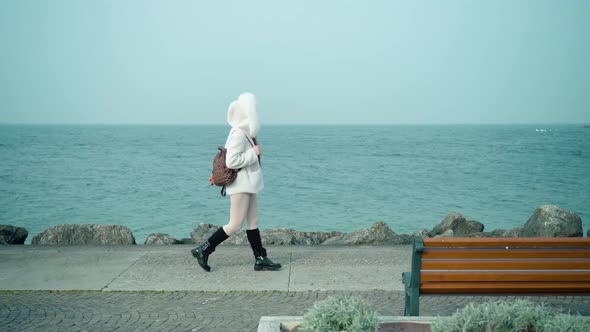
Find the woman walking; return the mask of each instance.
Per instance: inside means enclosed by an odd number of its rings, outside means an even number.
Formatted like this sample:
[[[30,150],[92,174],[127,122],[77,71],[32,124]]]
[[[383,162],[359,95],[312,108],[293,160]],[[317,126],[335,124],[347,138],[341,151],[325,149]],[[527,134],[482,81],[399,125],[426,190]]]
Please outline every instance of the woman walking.
[[[228,224],[218,229],[208,240],[191,251],[192,255],[196,258],[199,264],[205,271],[210,271],[207,258],[214,252],[216,247],[230,236],[241,229],[244,219],[248,220],[247,237],[255,258],[254,271],[267,270],[277,270],[281,268],[281,264],[272,262],[267,256],[266,250],[262,245],[258,224],[258,216],[257,193],[261,191],[264,186],[260,161],[260,148],[255,139],[260,129],[255,96],[250,93],[244,93],[239,96],[238,100],[232,102],[229,106],[227,120],[231,127],[225,146],[227,150],[226,159],[226,167],[239,170],[236,179],[226,186],[226,192],[230,197],[230,216]]]

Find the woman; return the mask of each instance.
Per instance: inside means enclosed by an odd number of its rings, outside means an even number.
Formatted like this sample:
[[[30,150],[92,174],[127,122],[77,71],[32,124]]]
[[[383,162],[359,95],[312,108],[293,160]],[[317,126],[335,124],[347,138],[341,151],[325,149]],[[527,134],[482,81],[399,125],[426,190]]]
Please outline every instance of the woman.
[[[191,251],[192,255],[197,259],[199,264],[204,270],[209,271],[208,258],[210,254],[214,252],[216,247],[230,236],[241,229],[243,221],[247,219],[247,237],[255,258],[254,271],[267,270],[277,270],[281,268],[281,264],[272,262],[267,256],[266,250],[262,245],[258,224],[257,193],[261,191],[264,186],[260,161],[260,148],[255,141],[260,128],[260,125],[256,108],[256,100],[254,95],[250,93],[244,93],[239,96],[238,100],[232,102],[229,106],[227,119],[231,127],[225,146],[227,150],[226,159],[226,167],[233,169],[238,169],[237,177],[234,181],[226,186],[226,192],[230,197],[231,204],[230,211],[230,219],[228,224],[220,228],[204,243]]]

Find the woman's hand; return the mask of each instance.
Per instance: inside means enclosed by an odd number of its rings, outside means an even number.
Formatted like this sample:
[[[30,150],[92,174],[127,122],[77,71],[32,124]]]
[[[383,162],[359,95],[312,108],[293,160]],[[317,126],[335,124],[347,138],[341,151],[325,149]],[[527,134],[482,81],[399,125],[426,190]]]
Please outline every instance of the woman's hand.
[[[260,148],[259,145],[255,145],[251,148],[253,148],[257,156],[260,156],[261,154]]]

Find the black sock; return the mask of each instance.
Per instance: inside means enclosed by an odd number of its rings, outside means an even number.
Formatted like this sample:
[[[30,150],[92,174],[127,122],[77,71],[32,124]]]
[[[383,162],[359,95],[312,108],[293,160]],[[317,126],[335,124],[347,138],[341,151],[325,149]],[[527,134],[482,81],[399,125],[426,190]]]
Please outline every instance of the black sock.
[[[255,257],[266,257],[266,252],[265,248],[263,248],[260,235],[259,229],[254,229],[252,230],[247,230],[247,237],[254,254]]]
[[[210,236],[208,240],[210,247],[211,252],[215,251],[216,246],[220,244],[224,241],[229,237],[225,232],[221,226],[217,231]]]

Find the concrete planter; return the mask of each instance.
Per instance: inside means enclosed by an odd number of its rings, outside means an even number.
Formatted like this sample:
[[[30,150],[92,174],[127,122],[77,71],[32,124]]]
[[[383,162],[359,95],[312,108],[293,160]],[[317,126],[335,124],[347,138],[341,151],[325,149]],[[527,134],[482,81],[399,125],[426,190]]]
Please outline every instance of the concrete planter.
[[[413,332],[429,332],[431,322],[437,317],[423,316],[418,317],[396,316],[379,316],[378,318],[381,324],[381,329],[378,331],[398,332],[396,331]],[[293,332],[298,331],[297,326],[303,322],[303,316],[262,316],[259,323],[257,332]]]

